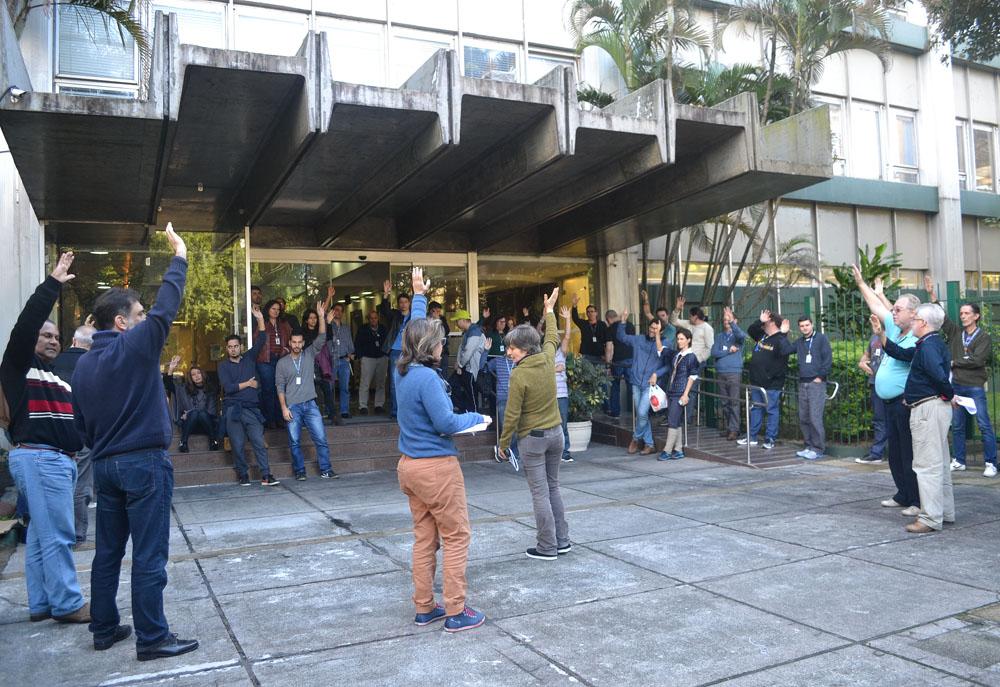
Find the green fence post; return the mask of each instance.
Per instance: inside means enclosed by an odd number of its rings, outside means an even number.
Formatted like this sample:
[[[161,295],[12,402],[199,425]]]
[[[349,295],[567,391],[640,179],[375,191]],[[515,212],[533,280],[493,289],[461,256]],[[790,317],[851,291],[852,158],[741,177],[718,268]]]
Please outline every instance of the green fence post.
[[[816,313],[816,296],[806,296],[803,303],[804,315],[813,319],[815,325],[817,330],[819,329],[818,312],[816,317],[814,317],[814,313]]]
[[[947,303],[947,312],[949,319],[958,323],[961,298],[960,287],[960,282],[956,281],[949,281],[946,283]]]

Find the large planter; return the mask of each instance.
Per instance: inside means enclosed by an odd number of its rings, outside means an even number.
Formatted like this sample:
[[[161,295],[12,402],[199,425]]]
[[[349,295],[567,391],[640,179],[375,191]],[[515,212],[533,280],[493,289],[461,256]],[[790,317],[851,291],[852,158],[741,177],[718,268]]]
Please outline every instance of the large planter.
[[[591,438],[592,430],[592,422],[588,420],[580,422],[567,422],[567,428],[570,442],[569,449],[570,452],[582,452],[587,450]]]

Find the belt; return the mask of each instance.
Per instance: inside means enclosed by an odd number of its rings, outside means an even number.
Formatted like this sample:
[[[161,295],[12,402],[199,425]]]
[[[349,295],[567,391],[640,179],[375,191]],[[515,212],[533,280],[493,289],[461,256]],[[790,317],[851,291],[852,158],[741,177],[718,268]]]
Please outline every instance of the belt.
[[[903,402],[904,405],[912,409],[931,401],[938,400],[947,403],[948,401],[939,396],[929,396],[911,403],[905,400]]]
[[[75,459],[75,454],[67,452],[61,449],[55,447],[44,445],[36,445],[25,443],[17,443],[14,448],[24,448],[32,450],[52,451],[65,456],[71,459]]]

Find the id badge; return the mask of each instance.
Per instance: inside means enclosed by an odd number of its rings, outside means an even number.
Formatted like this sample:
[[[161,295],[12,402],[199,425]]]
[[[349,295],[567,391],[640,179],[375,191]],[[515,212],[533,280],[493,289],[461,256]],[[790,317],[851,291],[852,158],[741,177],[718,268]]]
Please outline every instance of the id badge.
[[[277,345],[281,345],[280,336],[276,335],[275,338],[275,344]]]
[[[876,348],[874,354],[876,357],[880,357],[882,354],[882,349],[880,348]]]
[[[297,385],[301,385],[302,381],[302,380],[301,376],[297,376],[295,379],[295,384]]]
[[[592,337],[592,343],[597,343],[597,337],[596,336]]]
[[[502,354],[505,350],[505,347],[502,345],[500,345],[499,350]]]
[[[805,362],[806,364],[810,364],[812,362],[812,358],[811,354],[807,354],[807,355],[805,358]]]

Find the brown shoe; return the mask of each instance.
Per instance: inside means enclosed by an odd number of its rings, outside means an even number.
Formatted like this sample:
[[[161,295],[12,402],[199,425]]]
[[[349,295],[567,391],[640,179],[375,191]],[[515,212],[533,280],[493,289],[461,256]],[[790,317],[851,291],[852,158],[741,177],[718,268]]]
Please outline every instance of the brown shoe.
[[[919,521],[915,521],[905,526],[906,531],[912,533],[929,533],[937,531],[932,528]]]
[[[739,435],[735,432],[730,432],[726,435],[726,439],[730,441],[735,441],[738,437]]]
[[[632,439],[628,447],[627,452],[631,455],[637,453],[639,449],[639,443],[637,439]]]
[[[69,614],[61,616],[53,615],[53,619],[61,623],[66,623],[79,624],[91,622],[90,606],[89,602],[85,602],[84,605],[75,611]]]
[[[656,452],[655,446],[645,446],[638,454],[643,456],[652,454]]]

